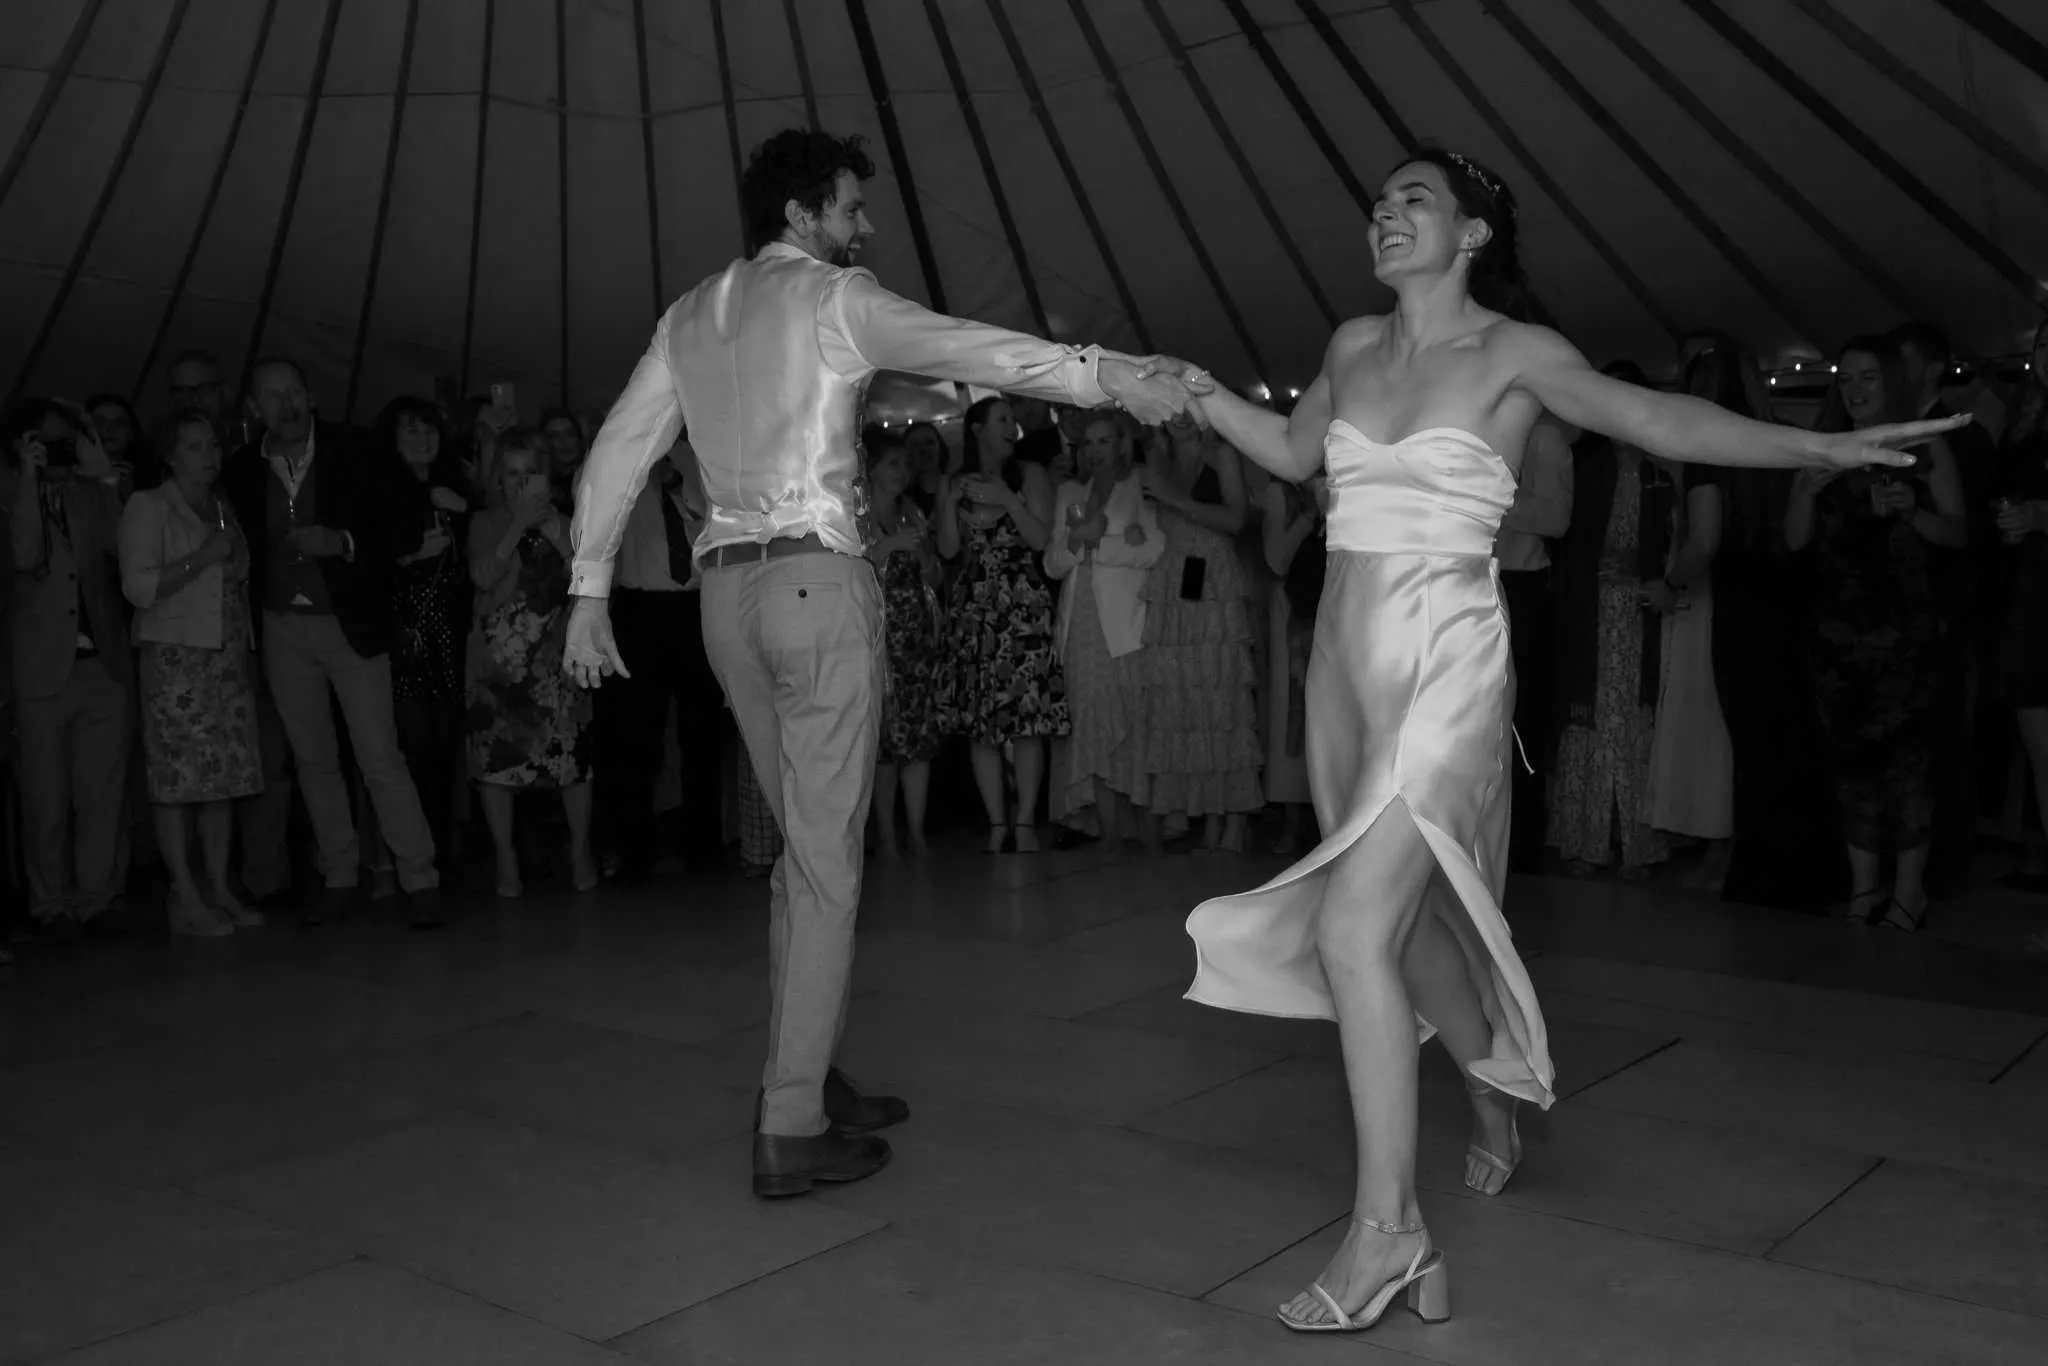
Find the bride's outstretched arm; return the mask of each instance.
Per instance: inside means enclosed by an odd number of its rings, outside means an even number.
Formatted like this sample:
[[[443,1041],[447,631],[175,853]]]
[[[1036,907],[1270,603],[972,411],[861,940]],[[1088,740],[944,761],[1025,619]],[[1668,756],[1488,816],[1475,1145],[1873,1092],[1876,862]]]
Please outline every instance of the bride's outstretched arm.
[[[1897,424],[1832,435],[1744,418],[1705,400],[1640,387],[1602,375],[1566,340],[1545,328],[1507,323],[1500,333],[1501,356],[1512,369],[1511,383],[1567,423],[1591,430],[1670,460],[1727,466],[1851,468],[1868,465],[1911,466],[1915,458],[1901,449],[1969,422],[1969,417]]]
[[[1190,405],[1231,445],[1281,480],[1296,484],[1314,474],[1323,465],[1323,440],[1332,416],[1329,381],[1324,374],[1300,397],[1290,418],[1256,405],[1219,386]]]

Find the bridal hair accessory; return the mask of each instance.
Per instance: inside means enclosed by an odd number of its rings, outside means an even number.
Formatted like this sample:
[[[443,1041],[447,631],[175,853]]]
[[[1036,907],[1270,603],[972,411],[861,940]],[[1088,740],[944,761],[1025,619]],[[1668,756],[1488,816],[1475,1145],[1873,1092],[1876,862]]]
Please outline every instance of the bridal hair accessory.
[[[1514,203],[1507,195],[1503,183],[1494,175],[1456,151],[1447,151],[1444,156],[1495,199],[1511,220],[1515,215]]]

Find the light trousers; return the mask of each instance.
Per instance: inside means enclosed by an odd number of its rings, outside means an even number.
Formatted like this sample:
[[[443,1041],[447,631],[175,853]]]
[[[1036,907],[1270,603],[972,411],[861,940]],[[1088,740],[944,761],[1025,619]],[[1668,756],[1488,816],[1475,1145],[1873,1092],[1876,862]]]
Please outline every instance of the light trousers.
[[[866,560],[830,553],[810,553],[704,571],[703,627],[706,652],[736,718],[745,748],[785,844],[770,881],[770,1020],[761,1132],[806,1137],[825,1130],[822,1088],[842,1031],[849,990],[863,863],[863,836],[872,790],[885,682],[882,599],[874,572]]]

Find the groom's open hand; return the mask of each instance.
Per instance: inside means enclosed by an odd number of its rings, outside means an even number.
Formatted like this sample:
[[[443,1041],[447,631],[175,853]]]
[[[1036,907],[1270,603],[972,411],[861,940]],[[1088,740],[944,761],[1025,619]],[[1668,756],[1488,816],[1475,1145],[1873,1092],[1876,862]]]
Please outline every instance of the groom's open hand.
[[[1148,425],[1158,424],[1185,411],[1193,398],[1214,388],[1205,373],[1188,363],[1165,357],[1131,358],[1105,356],[1098,365],[1097,378],[1104,392],[1139,421]]]

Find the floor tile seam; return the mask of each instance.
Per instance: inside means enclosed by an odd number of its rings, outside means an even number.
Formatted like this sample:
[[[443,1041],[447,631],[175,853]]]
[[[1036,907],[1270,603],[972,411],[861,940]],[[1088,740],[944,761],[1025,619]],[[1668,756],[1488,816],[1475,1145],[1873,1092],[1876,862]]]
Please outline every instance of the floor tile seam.
[[[1772,1265],[1867,1287],[1887,1293],[1939,1301],[1981,1313],[2011,1316],[2018,1319],[2048,1324],[2048,1308],[2024,1308],[1969,1299],[1957,1293],[1854,1274],[1836,1269],[1779,1257],[1774,1252],[1765,1259]]]
[[[349,1145],[382,1137],[392,1132],[433,1122],[446,1116],[428,1115],[409,1117],[375,1125],[330,1142],[315,1141],[313,1145],[305,1148],[292,1147],[254,1162],[216,1166],[153,1179],[153,1189],[166,1190],[221,1203],[217,1197],[199,1190],[199,1184],[288,1162],[301,1161]],[[368,1090],[403,1100],[417,1100],[423,1097],[379,1087],[363,1087]],[[467,1113],[464,1107],[447,1098],[433,1098],[446,1108]],[[80,1150],[81,1157],[97,1164],[113,1160],[95,1155],[89,1150]]]
[[[2016,1023],[2020,1021],[2037,1022],[2042,1016],[1996,1007],[1975,1006],[1933,997],[1916,997],[1817,984],[1782,978],[1756,976],[1610,958],[1588,953],[1565,953],[1553,950],[1548,956],[1553,959],[1567,957],[1623,969],[1653,968],[1768,987],[1781,987],[1822,997],[1853,998],[1877,1014],[1901,1001],[1976,1015],[2002,1016]],[[1670,1006],[1656,1000],[1617,994],[1610,988],[1593,985],[1551,983],[1555,989],[1590,996],[1741,1021],[1742,1016],[1684,1006]],[[1539,990],[1546,985],[1538,981]]]
[[[2035,1039],[2001,1067],[1990,1079],[1988,1084],[1994,1086],[1998,1085],[2031,1056],[2044,1050],[2044,1044],[2048,1044],[2048,1029],[2044,1029]]]
[[[679,1316],[695,1312],[722,1299],[823,1257],[829,1256],[893,1230],[896,1226],[889,1220],[879,1218],[877,1227],[867,1229],[752,1276],[693,1302],[601,1339],[583,1339],[634,1362],[644,1360],[620,1345],[623,1339]],[[841,1214],[851,1213],[842,1207],[832,1206]],[[866,1219],[877,1220],[878,1216],[864,1215]]]
[[[1274,1051],[1263,1046],[1202,1039],[1190,1039],[1122,1025],[1085,1023],[1085,1015],[1097,1013],[1094,1007],[1074,1018],[1018,1011],[999,1005],[932,998],[910,994],[895,988],[871,988],[858,994],[862,997],[928,1006],[934,1005],[970,1010],[1008,1022],[1039,1024],[1054,1023],[1080,1029],[1126,1036],[1131,1039],[1155,1042],[1163,1039],[1212,1049],[1266,1054]],[[1155,987],[1134,997],[1100,1008],[1105,1010],[1163,989]],[[1292,1054],[1262,1062],[1261,1068]]]
[[[1561,987],[1552,983],[1551,991],[1562,991],[1568,995],[1584,995],[1596,1001],[1614,1001],[1615,1006],[1632,1006],[1731,1024],[1744,1024],[1758,1030],[1791,1029],[1791,1025],[1777,1020],[1761,1020],[1706,1010],[1695,1010],[1689,1006],[1668,1006],[1661,1001],[1648,1001],[1634,995],[1620,995],[1587,987]],[[1979,1067],[1987,1067],[1998,1060],[1944,1053],[1930,1049],[1903,1049],[1886,1044],[1886,1051],[1917,1057],[1929,1057],[1949,1063],[1973,1063]],[[1844,995],[1862,995],[1877,1004],[1895,997],[1884,997],[1860,991],[1850,991]],[[2011,1014],[2015,1020],[2036,1020],[2036,1016],[2020,1016],[2014,1012],[1981,1011],[1977,1014]],[[1830,1034],[1843,1042],[1873,1042],[1848,1034]],[[1970,1006],[1953,1006],[1946,1001],[1928,1001],[1935,1006],[1949,1006],[1954,1010],[1979,1010]],[[1541,998],[1545,986],[1536,982],[1536,992]],[[2048,1034],[2048,1030],[2043,1030],[2036,1042]],[[1823,991],[1824,987],[1809,987],[1814,991]]]
[[[1293,1060],[1298,1055],[1282,1054],[1223,1080],[1202,1087],[1187,1095],[1116,1122],[1117,1127],[1130,1129],[1134,1132],[1150,1132],[1134,1128],[1137,1123],[1154,1118],[1176,1107],[1187,1104],[1230,1086],[1249,1079]],[[1226,1047],[1242,1047],[1238,1045],[1222,1045]]]
[[[139,1335],[199,1314],[229,1306],[359,1262],[376,1262],[373,1258],[359,1252],[353,1252],[348,1256],[243,1290],[229,1296],[180,1309],[103,1336],[69,1344],[51,1353],[23,1360],[19,1366],[37,1366]]]
[[[1712,1053],[1756,1056],[1773,1062],[1807,1064],[1828,1062],[1827,1055],[1794,1052],[1711,1038],[1690,1038],[1680,1035],[1648,1054],[1583,1086],[1575,1087],[1569,1094],[1576,1097],[1592,1087],[1613,1079],[1622,1073],[1680,1045]],[[1951,1088],[1960,1094],[1947,1098],[1972,1104],[2001,1103],[2012,1097],[2013,1092],[1999,1092],[1992,1081],[1969,1077],[1943,1074],[1913,1077],[1913,1083],[1926,1087]],[[1964,1059],[1942,1058],[1938,1061],[1964,1063]],[[1908,1057],[1932,1057],[1924,1054],[1901,1054]]]
[[[1683,1036],[1671,1036],[1666,1041],[1611,1070],[1567,1090],[1556,1092],[1557,1101],[1576,1100],[1592,1089],[1656,1058],[1685,1042]]]

